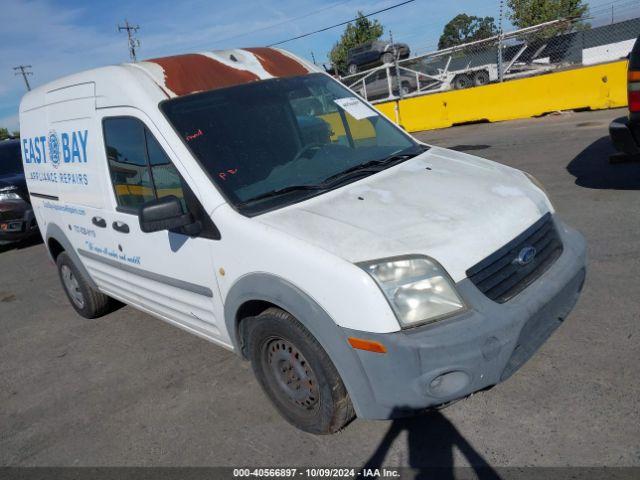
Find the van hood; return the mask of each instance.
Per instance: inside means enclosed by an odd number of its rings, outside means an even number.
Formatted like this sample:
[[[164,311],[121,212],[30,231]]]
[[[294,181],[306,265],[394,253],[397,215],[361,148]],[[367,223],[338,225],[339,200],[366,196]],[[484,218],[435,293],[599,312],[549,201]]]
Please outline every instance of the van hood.
[[[422,254],[432,257],[442,265],[456,282],[466,277],[466,270],[514,238],[552,208],[545,194],[518,170],[460,152],[433,147],[423,154],[386,170],[314,198],[254,218],[263,223],[330,252],[350,262],[354,263],[407,254]]]

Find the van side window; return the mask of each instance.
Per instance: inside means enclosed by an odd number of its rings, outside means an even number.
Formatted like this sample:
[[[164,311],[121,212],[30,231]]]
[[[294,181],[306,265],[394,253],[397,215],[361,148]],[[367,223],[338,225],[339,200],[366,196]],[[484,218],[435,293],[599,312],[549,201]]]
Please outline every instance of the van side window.
[[[140,120],[129,117],[118,117],[104,119],[104,135],[111,178],[119,207],[128,210],[135,210],[142,204],[153,199],[173,195],[184,201],[182,181],[178,172],[151,133]]]
[[[152,177],[156,190],[157,199],[172,195],[180,199],[183,204],[183,209],[186,211],[182,182],[180,175],[151,133],[147,129],[146,134],[147,149]]]

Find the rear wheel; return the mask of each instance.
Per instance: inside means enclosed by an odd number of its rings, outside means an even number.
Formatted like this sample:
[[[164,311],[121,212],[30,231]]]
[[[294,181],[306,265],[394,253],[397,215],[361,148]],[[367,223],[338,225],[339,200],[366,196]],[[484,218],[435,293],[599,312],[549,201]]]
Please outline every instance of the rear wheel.
[[[480,71],[475,72],[473,79],[474,81],[474,85],[477,86],[482,86],[488,84],[490,81],[490,79],[488,71],[484,70],[480,70]]]
[[[107,296],[91,287],[89,281],[83,273],[78,269],[69,255],[65,252],[61,252],[56,259],[59,275],[63,288],[72,306],[76,311],[81,316],[89,319],[99,317],[109,312],[111,299]]]
[[[280,413],[289,423],[304,431],[316,434],[327,434],[336,432],[345,426],[354,416],[353,408],[345,387],[335,367],[324,350],[313,336],[291,314],[276,308],[271,308],[256,317],[245,320],[249,322],[246,329],[247,352],[251,361],[253,370],[262,388]]]
[[[381,59],[382,63],[385,64],[391,63],[394,61],[394,57],[393,53],[389,52],[385,52],[387,53],[382,54]]]

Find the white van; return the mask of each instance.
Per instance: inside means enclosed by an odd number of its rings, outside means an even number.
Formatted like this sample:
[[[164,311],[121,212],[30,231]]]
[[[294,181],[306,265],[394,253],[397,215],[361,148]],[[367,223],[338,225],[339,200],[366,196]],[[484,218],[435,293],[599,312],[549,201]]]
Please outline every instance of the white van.
[[[563,321],[575,303],[585,279],[585,243],[582,236],[559,219],[540,184],[526,173],[486,160],[418,142],[337,81],[305,61],[278,49],[256,48],[190,54],[95,69],[60,79],[25,94],[20,107],[23,159],[33,207],[47,247],[73,308],[88,319],[108,313],[114,298],[233,351],[251,362],[259,383],[281,414],[295,426],[313,433],[336,432],[354,417],[385,419],[449,402],[499,383],[520,367]]]

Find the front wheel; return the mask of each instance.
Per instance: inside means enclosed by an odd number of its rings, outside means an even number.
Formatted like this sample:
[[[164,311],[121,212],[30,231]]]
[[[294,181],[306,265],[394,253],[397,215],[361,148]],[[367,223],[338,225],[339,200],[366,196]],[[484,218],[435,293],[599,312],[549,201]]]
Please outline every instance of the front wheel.
[[[460,89],[465,89],[471,87],[473,83],[471,78],[469,75],[465,74],[458,74],[453,80],[453,88],[457,90]]]
[[[356,74],[358,71],[358,66],[355,64],[349,64],[347,70],[350,75]]]
[[[345,387],[335,367],[322,347],[297,319],[285,311],[275,308],[270,308],[258,316],[247,320],[246,336],[247,350],[256,378],[267,395],[280,413],[289,423],[306,432],[317,434],[328,434],[337,432],[347,424],[354,416],[353,408]]]

